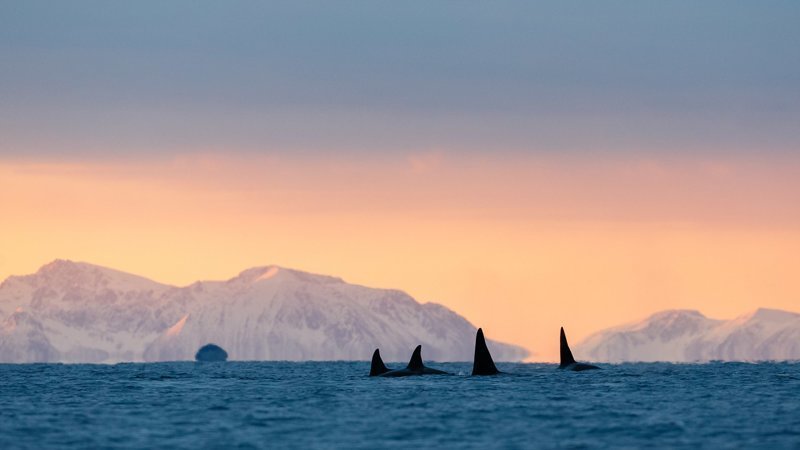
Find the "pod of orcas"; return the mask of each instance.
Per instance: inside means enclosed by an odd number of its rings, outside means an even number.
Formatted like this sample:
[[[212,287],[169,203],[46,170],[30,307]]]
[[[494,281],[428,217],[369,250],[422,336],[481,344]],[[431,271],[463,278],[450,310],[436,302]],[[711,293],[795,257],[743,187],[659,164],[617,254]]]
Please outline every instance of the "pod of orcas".
[[[373,352],[369,377],[399,377],[429,375],[451,375],[447,372],[427,367],[423,363],[421,355],[421,345],[417,345],[408,364],[405,368],[391,370],[385,365],[380,355],[379,348]],[[483,331],[479,327],[476,336],[473,367],[471,375],[476,376],[496,375],[502,373],[496,367],[486,344]],[[580,363],[575,360],[569,347],[563,327],[560,332],[560,361],[559,370],[580,371],[591,370],[600,368],[591,364]]]

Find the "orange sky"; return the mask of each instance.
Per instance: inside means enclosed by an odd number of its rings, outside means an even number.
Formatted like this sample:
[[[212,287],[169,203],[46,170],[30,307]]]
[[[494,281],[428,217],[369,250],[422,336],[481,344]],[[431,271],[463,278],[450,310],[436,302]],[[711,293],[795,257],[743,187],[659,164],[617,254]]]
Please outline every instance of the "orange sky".
[[[337,156],[313,159],[240,155],[227,157],[215,152],[176,157],[80,161],[0,159],[0,277],[33,272],[54,258],[67,258],[109,266],[169,283],[184,284],[200,279],[224,279],[254,265],[274,264],[343,277],[347,282],[403,289],[421,301],[436,301],[456,310],[494,338],[527,346],[540,361],[556,359],[558,326],[565,325],[573,343],[598,329],[638,319],[665,308],[695,308],[712,317],[729,318],[761,306],[800,310],[800,159],[789,156],[690,157],[582,156],[458,156],[443,150],[368,158]]]

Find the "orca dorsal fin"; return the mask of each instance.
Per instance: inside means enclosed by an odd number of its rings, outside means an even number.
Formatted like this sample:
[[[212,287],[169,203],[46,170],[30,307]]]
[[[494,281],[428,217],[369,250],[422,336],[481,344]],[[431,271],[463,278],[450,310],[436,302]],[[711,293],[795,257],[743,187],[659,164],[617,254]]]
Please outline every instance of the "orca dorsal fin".
[[[486,343],[482,329],[479,327],[476,336],[474,355],[474,359],[472,375],[493,375],[499,373],[494,363]]]
[[[421,356],[421,345],[418,345],[415,349],[413,353],[410,361],[407,367],[410,370],[416,370],[414,371],[422,370],[424,367]]]
[[[373,354],[372,358],[370,371],[369,376],[376,376],[380,375],[389,371],[389,370],[384,364],[380,355],[379,349],[376,349]]]
[[[560,366],[563,367],[572,364],[576,363],[576,362],[568,345],[567,339],[563,327],[561,327],[560,336]]]

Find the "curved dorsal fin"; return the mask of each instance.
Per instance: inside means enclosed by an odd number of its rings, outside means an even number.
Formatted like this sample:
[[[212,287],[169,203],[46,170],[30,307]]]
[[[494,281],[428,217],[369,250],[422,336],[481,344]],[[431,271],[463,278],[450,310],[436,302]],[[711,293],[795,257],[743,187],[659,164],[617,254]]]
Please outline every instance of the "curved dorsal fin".
[[[383,362],[378,349],[376,349],[373,354],[372,358],[370,371],[369,376],[376,376],[380,375],[389,371]]]
[[[494,363],[486,343],[482,329],[479,328],[476,335],[473,370],[471,375],[491,375],[499,373]]]
[[[563,327],[561,327],[560,336],[560,366],[566,366],[572,364],[576,362],[568,345],[565,333]]]
[[[422,370],[424,367],[421,356],[421,345],[418,345],[415,349],[413,353],[410,361],[407,368],[411,370]]]

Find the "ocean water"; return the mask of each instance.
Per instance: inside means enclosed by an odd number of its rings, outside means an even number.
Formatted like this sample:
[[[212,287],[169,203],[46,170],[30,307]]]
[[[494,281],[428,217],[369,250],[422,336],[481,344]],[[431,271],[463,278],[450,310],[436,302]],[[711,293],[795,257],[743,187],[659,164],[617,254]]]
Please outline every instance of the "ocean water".
[[[680,448],[800,448],[800,363],[637,364],[605,365],[603,371],[563,372],[548,364],[499,364],[500,369],[512,374],[490,377],[469,377],[471,363],[428,364],[456,373],[452,376],[430,376],[393,379],[369,378],[367,362],[250,362],[206,363],[172,363],[100,365],[0,365],[0,449],[29,448],[365,448],[632,448],[655,447]]]

